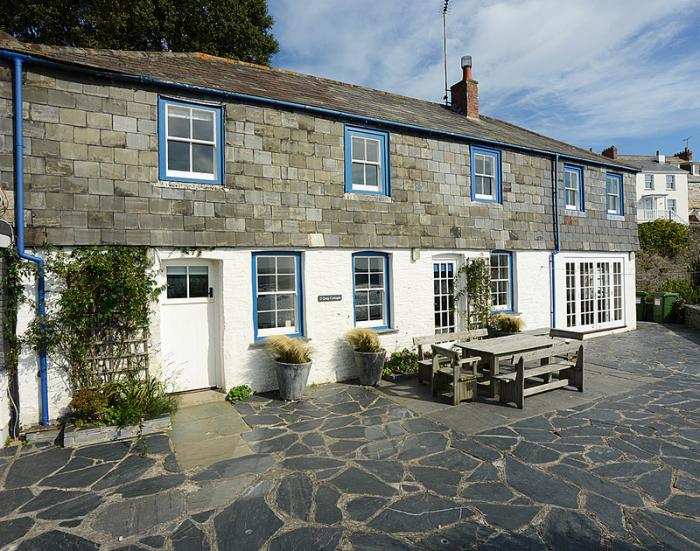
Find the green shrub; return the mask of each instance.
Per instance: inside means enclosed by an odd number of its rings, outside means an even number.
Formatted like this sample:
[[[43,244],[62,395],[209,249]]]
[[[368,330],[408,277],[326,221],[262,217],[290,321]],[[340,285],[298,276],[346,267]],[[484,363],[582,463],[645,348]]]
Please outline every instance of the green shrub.
[[[73,421],[76,426],[80,426],[86,424],[93,424],[97,425],[105,423],[105,417],[107,406],[107,400],[103,394],[99,389],[84,388],[75,390],[69,406],[71,410],[71,416]]]
[[[662,256],[670,258],[674,257],[687,248],[690,242],[690,232],[689,227],[683,224],[664,219],[660,219],[650,222],[643,223],[638,225],[638,230],[640,246],[643,251],[656,253]]]
[[[350,330],[345,334],[344,339],[355,351],[370,353],[383,351],[377,332],[371,329],[358,327]]]
[[[384,375],[395,374],[413,374],[418,372],[418,356],[416,353],[405,348],[399,352],[393,352],[385,363],[383,371]]]
[[[684,303],[691,304],[700,304],[700,290],[693,287],[687,280],[679,279],[674,279],[666,282],[662,289],[664,291],[678,293],[680,298]]]
[[[513,333],[521,331],[524,327],[524,321],[518,316],[510,314],[500,313],[493,316],[492,321],[493,326],[496,331]]]
[[[252,390],[250,386],[246,385],[237,385],[239,386],[232,387],[226,396],[226,400],[231,402],[244,400],[252,394]]]
[[[309,363],[313,352],[310,346],[302,340],[298,339],[293,339],[287,336],[280,335],[271,336],[266,339],[266,345],[269,352],[276,361],[281,363],[296,364],[302,364]]]

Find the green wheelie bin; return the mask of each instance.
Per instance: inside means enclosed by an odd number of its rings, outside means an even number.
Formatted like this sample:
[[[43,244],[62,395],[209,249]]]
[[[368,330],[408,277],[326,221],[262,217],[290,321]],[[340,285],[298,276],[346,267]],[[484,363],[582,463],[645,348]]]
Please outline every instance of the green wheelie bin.
[[[636,317],[637,321],[646,321],[645,310],[645,304],[648,293],[641,291],[636,291]]]
[[[673,307],[679,296],[677,293],[665,292],[656,292],[651,294],[653,302],[653,321],[659,323],[671,323],[674,319]]]

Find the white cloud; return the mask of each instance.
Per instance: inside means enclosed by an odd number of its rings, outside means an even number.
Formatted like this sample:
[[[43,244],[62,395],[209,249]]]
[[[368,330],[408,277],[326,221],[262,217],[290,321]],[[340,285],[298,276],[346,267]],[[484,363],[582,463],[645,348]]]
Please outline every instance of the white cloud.
[[[479,80],[482,111],[544,133],[581,144],[631,137],[648,136],[690,126],[700,119],[700,45],[697,41],[699,0],[587,0],[503,0],[499,1],[451,0],[448,24],[449,84],[459,79],[459,59],[462,54],[473,55],[475,77]],[[275,19],[274,32],[282,47],[274,62],[277,66],[441,102],[443,84],[441,0],[270,0],[270,9]]]

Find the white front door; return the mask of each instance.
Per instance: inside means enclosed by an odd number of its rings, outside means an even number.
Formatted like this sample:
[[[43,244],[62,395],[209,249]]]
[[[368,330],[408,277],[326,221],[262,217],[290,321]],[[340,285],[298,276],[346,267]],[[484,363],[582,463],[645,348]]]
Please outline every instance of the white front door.
[[[585,260],[567,260],[565,266],[566,318],[566,327],[581,330],[595,330],[619,326],[624,324],[622,268],[623,264],[622,260],[605,260],[587,259]]]
[[[214,263],[202,260],[171,261],[163,266],[164,276],[167,285],[161,296],[161,341],[162,375],[170,392],[174,392],[216,387],[218,382],[219,347],[218,312],[217,302],[218,296],[217,276]]]

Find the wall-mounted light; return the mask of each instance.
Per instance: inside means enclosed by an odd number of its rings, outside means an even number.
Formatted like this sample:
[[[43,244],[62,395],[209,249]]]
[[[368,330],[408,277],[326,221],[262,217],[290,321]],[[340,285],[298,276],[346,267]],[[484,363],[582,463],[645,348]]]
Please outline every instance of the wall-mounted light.
[[[412,248],[411,251],[411,259],[414,263],[420,259],[420,252],[421,252],[420,248]]]

